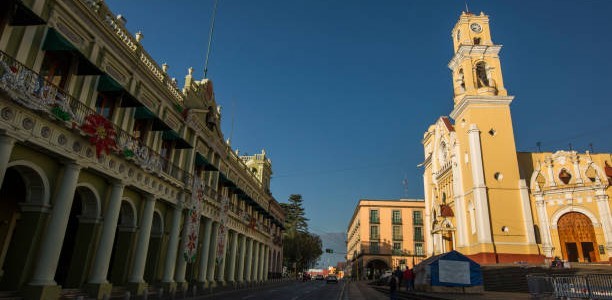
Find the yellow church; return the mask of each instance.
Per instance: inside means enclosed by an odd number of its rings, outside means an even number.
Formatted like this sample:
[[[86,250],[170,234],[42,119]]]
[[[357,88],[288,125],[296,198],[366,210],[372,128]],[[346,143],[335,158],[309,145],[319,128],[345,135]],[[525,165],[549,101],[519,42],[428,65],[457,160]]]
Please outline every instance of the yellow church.
[[[488,15],[463,12],[452,31],[454,54],[448,65],[451,70],[454,92],[454,107],[449,116],[442,116],[429,127],[422,140],[425,157],[424,163],[425,233],[427,239],[427,256],[456,250],[482,264],[525,262],[534,263],[547,262],[557,256],[571,262],[612,262],[612,220],[610,206],[612,175],[612,153],[579,153],[575,151],[539,152],[516,152],[510,108],[514,96],[508,94],[504,84],[499,54],[502,47],[492,41]]]

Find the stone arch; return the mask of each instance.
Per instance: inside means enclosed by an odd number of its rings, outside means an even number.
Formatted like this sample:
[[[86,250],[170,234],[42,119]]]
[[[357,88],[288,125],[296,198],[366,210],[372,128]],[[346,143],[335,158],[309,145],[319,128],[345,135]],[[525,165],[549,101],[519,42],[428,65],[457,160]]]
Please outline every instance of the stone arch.
[[[601,225],[598,221],[595,215],[589,210],[583,207],[569,206],[567,206],[556,211],[552,216],[550,222],[552,230],[553,229],[557,229],[557,224],[560,218],[565,214],[569,212],[578,212],[583,214],[588,217],[593,225],[593,227],[600,227]]]
[[[26,193],[26,203],[38,204],[46,206],[50,206],[50,187],[48,177],[42,168],[32,162],[23,160],[11,161],[7,166],[7,168],[13,167],[22,177],[26,185],[27,190]]]
[[[477,88],[488,87],[490,86],[489,78],[488,74],[487,65],[485,61],[478,61],[475,65],[476,81],[477,85],[476,83]]]
[[[151,236],[156,237],[160,237],[163,235],[164,229],[164,225],[162,215],[160,211],[156,209],[154,212],[151,230]]]
[[[383,276],[384,271],[387,270],[391,269],[391,266],[387,259],[382,257],[373,257],[369,259],[368,259],[365,265],[366,270],[366,274],[365,275],[370,279],[374,279],[379,278],[382,274]]]
[[[564,259],[573,262],[594,262],[599,261],[598,248],[594,227],[590,218],[584,214],[579,212],[569,212],[564,214],[559,218],[557,227],[559,237],[560,249]]]
[[[132,201],[128,198],[123,198],[122,201],[120,211],[120,222],[117,227],[128,228],[137,228],[137,211]]]
[[[94,220],[100,218],[100,198],[98,194],[96,189],[91,184],[87,183],[79,183],[76,189],[76,193],[80,196],[82,203],[82,207],[81,218]]]

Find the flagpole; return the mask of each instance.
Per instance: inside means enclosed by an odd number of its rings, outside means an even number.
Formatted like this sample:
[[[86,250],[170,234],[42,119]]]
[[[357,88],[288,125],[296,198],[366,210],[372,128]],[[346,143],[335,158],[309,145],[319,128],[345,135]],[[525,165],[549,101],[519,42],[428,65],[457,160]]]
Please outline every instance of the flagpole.
[[[205,60],[204,73],[204,78],[207,78],[208,67],[209,57],[210,55],[213,36],[214,31],[215,19],[218,4],[218,0],[215,0],[213,10],[211,21],[211,25],[210,27],[208,43],[207,47],[207,51]]]

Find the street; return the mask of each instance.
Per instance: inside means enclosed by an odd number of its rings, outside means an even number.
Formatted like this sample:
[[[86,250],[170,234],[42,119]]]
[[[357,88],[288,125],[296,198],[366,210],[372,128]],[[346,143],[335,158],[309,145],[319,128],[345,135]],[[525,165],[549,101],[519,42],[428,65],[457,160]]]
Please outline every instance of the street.
[[[324,281],[309,281],[305,282],[297,281],[290,281],[273,286],[257,289],[251,289],[231,291],[225,291],[205,296],[201,299],[255,300],[259,299],[272,300],[293,300],[316,299],[342,300],[349,299],[348,295],[345,290],[345,281],[341,280],[337,284],[333,283],[328,284]]]

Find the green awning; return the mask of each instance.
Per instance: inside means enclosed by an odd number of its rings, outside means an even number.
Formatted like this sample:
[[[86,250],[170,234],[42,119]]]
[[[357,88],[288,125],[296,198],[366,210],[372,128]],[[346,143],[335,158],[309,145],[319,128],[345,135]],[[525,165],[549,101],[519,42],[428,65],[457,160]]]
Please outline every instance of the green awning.
[[[46,51],[54,51],[61,52],[66,51],[71,53],[78,59],[78,63],[76,73],[78,75],[102,75],[103,73],[98,67],[87,58],[69,41],[53,28],[49,28],[43,44],[42,49]]]
[[[99,78],[97,89],[98,91],[109,92],[116,92],[125,91],[124,87],[107,74],[102,74]]]
[[[178,133],[173,130],[167,130],[162,133],[162,139],[165,140],[171,140],[175,141],[175,148],[178,149],[189,149],[193,148],[188,142],[181,137]]]
[[[206,159],[207,158],[198,152],[196,152],[196,155],[195,160],[196,166],[201,167],[206,171],[218,171],[218,169]]]
[[[12,2],[15,2],[7,5],[13,9],[12,17],[11,15],[9,25],[14,26],[22,26],[41,25],[46,24],[46,21],[39,16],[35,13],[21,1],[17,0]],[[10,2],[12,0],[4,0]]]
[[[152,129],[152,131],[167,131],[172,130],[172,129],[147,108],[143,106],[144,107],[137,107],[134,116],[135,119],[152,119],[153,124]]]
[[[219,174],[219,178],[220,182],[224,184],[228,187],[234,187],[235,185],[224,173],[220,172]]]

